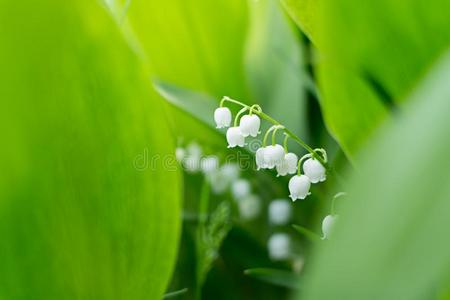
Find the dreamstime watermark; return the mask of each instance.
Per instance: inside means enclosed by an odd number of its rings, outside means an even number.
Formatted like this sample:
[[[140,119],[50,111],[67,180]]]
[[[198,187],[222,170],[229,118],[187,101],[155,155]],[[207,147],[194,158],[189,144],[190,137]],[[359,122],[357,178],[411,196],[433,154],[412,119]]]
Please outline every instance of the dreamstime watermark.
[[[152,153],[148,148],[144,148],[143,151],[135,156],[132,163],[134,169],[138,171],[151,171],[162,170],[174,172],[181,168],[188,171],[193,169],[192,168],[193,163],[199,170],[202,163],[208,163],[207,158],[211,155],[195,156],[188,156],[180,163],[174,154],[164,154]],[[221,156],[222,163],[237,163],[242,171],[250,170],[256,170],[256,167],[254,159],[254,154],[261,146],[261,142],[255,139],[248,143],[245,150],[240,149],[234,153],[228,153],[225,157]]]

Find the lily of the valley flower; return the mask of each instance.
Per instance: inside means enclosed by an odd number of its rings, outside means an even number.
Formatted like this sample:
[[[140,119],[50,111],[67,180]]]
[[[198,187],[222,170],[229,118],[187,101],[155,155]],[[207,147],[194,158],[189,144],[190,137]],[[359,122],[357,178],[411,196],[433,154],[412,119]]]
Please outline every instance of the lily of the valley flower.
[[[239,125],[241,132],[244,137],[250,136],[255,137],[259,134],[260,124],[260,119],[257,115],[253,114],[251,115],[245,115],[240,119],[240,123]]]
[[[258,149],[257,150],[255,154],[256,163],[257,167],[257,170],[263,169],[267,168],[267,166],[264,159],[264,154],[266,147],[262,147]]]
[[[278,144],[274,144],[276,145],[270,145],[266,147],[265,146],[264,155],[264,162],[267,168],[271,169],[280,164],[281,164],[284,158],[284,154],[285,154],[284,148],[280,145]]]
[[[277,165],[276,168],[278,175],[276,176],[284,176],[288,174],[294,174],[297,172],[297,168],[298,158],[296,154],[292,153],[286,153],[283,159],[281,164]]]
[[[228,144],[228,148],[232,148],[237,146],[242,147],[244,146],[245,142],[245,138],[242,134],[239,127],[230,127],[227,131],[226,136]]]
[[[237,200],[239,200],[249,195],[251,191],[251,189],[249,181],[245,179],[238,179],[232,183],[231,190],[233,197]]]
[[[210,174],[213,172],[217,171],[219,166],[219,159],[218,157],[214,155],[210,155],[201,159],[201,170],[206,174]]]
[[[261,208],[261,201],[259,197],[253,194],[251,194],[239,200],[238,204],[240,216],[245,220],[251,220],[258,216],[260,214]]]
[[[310,181],[308,177],[304,175],[294,175],[290,180],[288,185],[292,201],[296,201],[298,199],[305,199],[309,194],[310,185],[311,185]]]
[[[284,233],[275,233],[269,238],[268,245],[268,249],[269,255],[272,260],[285,260],[289,258],[290,256],[290,243],[291,245],[290,239],[288,235]]]
[[[323,219],[322,224],[322,229],[323,235],[322,239],[329,239],[331,234],[332,234],[335,224],[338,218],[338,215],[328,215]]]
[[[268,211],[269,219],[270,222],[275,225],[284,225],[288,223],[291,217],[292,210],[289,201],[285,199],[275,199],[270,203]]]
[[[324,166],[317,160],[313,158],[310,158],[304,162],[303,167],[304,172],[306,176],[310,179],[311,183],[315,183],[322,182],[326,180],[326,170]]]
[[[214,113],[214,119],[216,123],[217,128],[222,128],[229,127],[231,123],[232,118],[231,111],[226,107],[220,107],[216,109]]]

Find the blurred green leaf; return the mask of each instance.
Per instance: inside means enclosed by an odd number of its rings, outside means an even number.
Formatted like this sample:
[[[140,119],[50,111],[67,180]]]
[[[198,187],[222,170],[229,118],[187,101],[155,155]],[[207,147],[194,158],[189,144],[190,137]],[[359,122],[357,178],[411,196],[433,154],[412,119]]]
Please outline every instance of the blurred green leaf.
[[[283,270],[264,268],[255,268],[253,269],[248,269],[244,271],[244,274],[262,281],[278,286],[280,286],[292,289],[299,289],[299,275]]]
[[[321,241],[321,237],[317,234],[306,228],[305,227],[293,224],[292,227],[300,234],[308,238],[310,241],[315,242]]]
[[[450,162],[447,158],[450,151],[450,120],[448,116],[450,109],[450,54],[448,54],[424,80],[408,100],[409,104],[394,122],[388,122],[377,136],[367,147],[361,157],[361,167],[357,174],[353,174],[347,200],[342,205],[339,222],[330,241],[322,244],[315,258],[305,299],[434,299],[448,281],[450,270],[450,242],[448,238],[450,203]]]
[[[319,80],[322,91],[322,99],[321,104],[327,126],[350,158],[354,160],[357,153],[372,134],[393,110],[406,100],[406,96],[414,89],[415,85],[427,71],[431,65],[450,46],[450,16],[449,18],[450,2],[446,0],[434,0],[426,2],[420,0],[404,1],[395,1],[387,0],[364,2],[353,0],[325,0],[320,2],[316,24],[317,30],[317,42],[319,46]],[[290,0],[287,6],[297,8],[298,14],[307,13],[308,9],[303,11],[304,3],[307,8],[317,1]]]
[[[265,112],[277,119],[283,120],[283,124],[307,140],[306,95],[306,88],[308,83],[301,44],[293,26],[288,22],[277,0],[260,0],[258,1],[249,1],[250,18],[249,31],[246,46],[245,65],[250,89],[255,100],[263,108]]]
[[[284,6],[289,14],[306,35],[313,41],[315,42],[316,40],[317,23],[319,19],[318,12],[319,14],[319,10],[318,6],[320,2],[319,0],[281,0],[281,2]]]
[[[168,293],[164,295],[163,299],[170,299],[175,298],[179,296],[183,295],[188,292],[188,288],[184,288],[173,292]]]
[[[191,115],[197,119],[215,130],[214,111],[218,106],[217,101],[211,96],[201,93],[178,87],[172,84],[157,80],[153,80],[153,85],[162,97],[175,106]]]
[[[0,127],[3,134],[0,150],[0,236],[0,299],[161,299],[174,264],[180,221],[179,198],[180,184],[175,165],[162,167],[161,158],[174,154],[174,148],[162,107],[162,102],[153,91],[139,60],[131,50],[107,12],[97,1],[79,0],[55,1],[28,1],[24,2],[1,0],[0,5],[0,90],[1,94]]]

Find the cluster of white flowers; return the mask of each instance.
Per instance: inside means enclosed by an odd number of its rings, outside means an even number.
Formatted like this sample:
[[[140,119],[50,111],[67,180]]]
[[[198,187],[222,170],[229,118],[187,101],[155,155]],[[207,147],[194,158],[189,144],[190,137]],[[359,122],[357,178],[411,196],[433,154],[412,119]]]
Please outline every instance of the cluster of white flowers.
[[[308,149],[311,153],[304,155],[301,159],[294,153],[288,151],[287,142],[291,135],[282,125],[276,124],[267,130],[263,140],[263,146],[258,149],[255,154],[256,165],[258,170],[263,169],[276,169],[278,176],[294,175],[290,180],[288,186],[292,200],[305,199],[310,193],[309,191],[312,183],[322,182],[326,180],[326,169],[323,164],[327,162],[327,155],[325,149]],[[258,115],[262,115],[262,110],[258,105],[246,106],[236,115],[234,122],[234,126],[230,127],[232,120],[232,112],[226,107],[222,106],[223,100],[221,106],[214,111],[214,119],[218,128],[227,128],[226,137],[229,148],[242,147],[245,145],[245,138],[249,136],[256,137],[260,132],[261,120]],[[279,129],[285,131],[285,139],[284,146],[275,143],[276,133]],[[265,146],[268,136],[272,131],[272,145]],[[239,119],[240,115],[248,111],[248,114],[243,116]],[[303,170],[304,174],[300,174],[303,161]],[[225,96],[224,100],[231,100]],[[320,154],[321,161],[318,160]],[[231,101],[238,103],[236,100]]]
[[[261,210],[261,201],[259,197],[252,193],[250,182],[245,179],[240,177],[240,169],[237,163],[224,163],[221,167],[219,157],[212,155],[208,155],[204,156],[202,148],[196,143],[192,142],[185,148],[177,147],[175,154],[177,159],[188,173],[194,173],[202,172],[210,184],[213,194],[223,194],[229,190],[236,201],[238,205],[240,214],[243,219],[248,220],[253,219],[259,215]]]
[[[276,232],[269,237],[268,244],[268,249],[269,255],[272,260],[285,260],[291,258],[291,240],[289,235],[285,233],[280,232]],[[268,215],[270,224],[274,226],[282,226],[288,224],[292,216],[292,209],[291,205],[287,199],[275,199],[270,202],[268,209]]]

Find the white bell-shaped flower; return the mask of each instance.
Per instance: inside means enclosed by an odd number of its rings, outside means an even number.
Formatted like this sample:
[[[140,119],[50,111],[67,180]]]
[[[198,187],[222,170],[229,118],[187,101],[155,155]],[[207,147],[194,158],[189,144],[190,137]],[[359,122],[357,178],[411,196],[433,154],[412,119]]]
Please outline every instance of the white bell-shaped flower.
[[[175,156],[178,162],[184,161],[183,160],[186,156],[186,152],[184,148],[178,147],[177,147],[175,151]]]
[[[328,215],[323,219],[322,224],[323,239],[329,239],[330,235],[332,235],[335,224],[338,218],[338,215]]]
[[[249,195],[251,191],[251,187],[249,181],[245,179],[239,179],[235,181],[234,181],[231,186],[231,192],[233,196],[236,200],[239,200]]]
[[[220,169],[220,171],[223,175],[226,180],[230,183],[237,179],[239,179],[238,178],[240,174],[240,169],[238,164],[236,163],[225,163]]]
[[[278,175],[276,176],[284,176],[288,174],[294,174],[297,172],[297,168],[298,158],[296,154],[292,153],[286,153],[284,157],[281,163],[282,164],[277,165],[276,168]]]
[[[206,173],[206,178],[210,184],[212,192],[217,195],[220,194],[224,193],[228,188],[230,183],[221,171],[221,169],[220,169],[207,174]]]
[[[214,119],[216,123],[216,127],[218,128],[222,128],[229,127],[231,123],[232,117],[231,111],[226,107],[220,107],[216,109],[214,113]]]
[[[313,158],[310,158],[304,162],[303,166],[304,174],[310,179],[311,183],[315,183],[322,182],[326,180],[326,170],[324,166],[317,160]]]
[[[244,146],[245,142],[245,138],[242,134],[239,127],[230,127],[227,131],[226,136],[228,144],[228,148],[233,148],[237,146],[242,147]]]
[[[266,165],[266,169],[267,168],[271,169],[278,165],[282,163],[284,158],[285,153],[284,149],[281,145],[277,144],[273,145],[271,145],[266,147],[264,151],[264,161]]]
[[[285,260],[290,258],[291,249],[291,243],[290,238],[287,234],[283,233],[275,233],[269,238],[268,243],[268,249],[269,255],[272,260]]]
[[[205,174],[209,174],[218,170],[219,166],[219,159],[218,157],[214,155],[210,155],[201,159],[201,169]]]
[[[291,205],[288,200],[284,199],[274,199],[269,205],[268,214],[270,223],[274,224],[275,225],[284,225],[288,223],[291,217],[292,210]]]
[[[290,180],[288,185],[292,201],[296,201],[298,199],[305,199],[309,194],[310,185],[311,185],[310,181],[308,177],[304,175],[294,175]]]
[[[252,194],[240,199],[238,203],[240,216],[245,220],[251,220],[255,218],[260,214],[261,210],[261,201],[259,197],[255,195]]]
[[[192,142],[186,147],[187,156],[194,156],[199,158],[202,154],[202,150],[201,146],[196,143],[197,142]]]
[[[187,156],[183,161],[183,165],[186,171],[192,173],[198,172],[200,169],[200,157],[196,156]]]
[[[267,168],[267,164],[266,164],[264,159],[265,155],[264,155],[266,147],[262,147],[258,149],[257,150],[255,154],[255,155],[257,170],[263,169]]]
[[[255,137],[258,135],[260,127],[260,119],[257,115],[253,114],[251,115],[244,115],[240,120],[240,124],[239,126],[241,130],[242,135],[245,137],[249,136]]]

